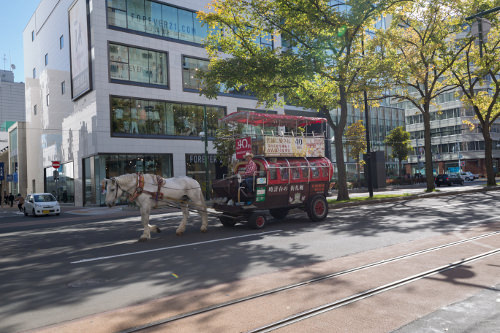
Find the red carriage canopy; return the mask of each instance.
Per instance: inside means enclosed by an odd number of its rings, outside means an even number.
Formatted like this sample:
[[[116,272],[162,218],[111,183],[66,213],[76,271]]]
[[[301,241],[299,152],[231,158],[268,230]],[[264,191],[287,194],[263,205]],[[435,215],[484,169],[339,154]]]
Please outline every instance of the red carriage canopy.
[[[276,126],[299,127],[326,122],[326,118],[298,116],[281,114],[272,114],[247,111],[240,111],[232,113],[221,119],[223,122],[230,122],[260,126]]]

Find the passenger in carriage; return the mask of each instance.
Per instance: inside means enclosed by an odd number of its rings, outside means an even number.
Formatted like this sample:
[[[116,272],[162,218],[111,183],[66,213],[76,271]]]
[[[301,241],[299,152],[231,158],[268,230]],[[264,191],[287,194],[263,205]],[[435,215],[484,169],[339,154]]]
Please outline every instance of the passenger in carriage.
[[[246,185],[247,188],[250,194],[254,192],[253,186],[254,176],[256,175],[257,171],[257,166],[255,162],[253,160],[253,154],[249,152],[247,152],[244,156],[245,160],[247,163],[244,174],[243,175]]]

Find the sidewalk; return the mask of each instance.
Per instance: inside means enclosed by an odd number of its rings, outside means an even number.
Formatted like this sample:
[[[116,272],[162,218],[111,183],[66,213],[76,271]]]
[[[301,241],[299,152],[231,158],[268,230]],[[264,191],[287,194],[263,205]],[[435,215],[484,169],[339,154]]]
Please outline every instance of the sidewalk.
[[[392,185],[377,189],[373,191],[374,196],[381,195],[401,195],[401,197],[377,199],[329,204],[338,208],[346,206],[351,206],[374,204],[383,202],[414,199],[422,197],[427,197],[453,195],[466,192],[470,193],[487,191],[492,190],[500,190],[500,186],[494,187],[487,187],[482,184],[463,186],[441,187],[436,189],[439,191],[427,193],[425,191],[427,185],[424,183],[409,185]],[[99,206],[85,206],[87,207],[76,206],[66,203],[61,204],[61,213],[65,214],[80,215],[105,215],[122,213],[128,215],[136,213],[139,214],[139,208],[124,205],[111,207],[111,208]],[[367,188],[361,188],[359,189],[353,189],[349,190],[349,197],[352,198],[369,196]],[[16,203],[12,206],[3,204],[0,208],[0,213],[20,213]],[[152,214],[158,213],[179,211],[177,209],[168,207],[153,209]],[[337,200],[337,194],[333,191],[333,195],[326,198],[329,200]],[[497,183],[500,183],[500,178],[497,178]]]

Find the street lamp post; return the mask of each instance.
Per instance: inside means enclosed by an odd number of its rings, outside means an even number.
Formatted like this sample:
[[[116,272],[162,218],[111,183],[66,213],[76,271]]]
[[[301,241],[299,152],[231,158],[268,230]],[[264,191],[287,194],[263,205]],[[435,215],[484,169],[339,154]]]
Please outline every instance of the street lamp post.
[[[208,201],[209,197],[209,172],[208,153],[208,137],[207,124],[208,120],[207,117],[207,111],[206,106],[203,107],[204,117],[204,141],[205,167],[205,196]]]
[[[371,157],[370,138],[370,133],[369,110],[367,92],[365,88],[363,92],[365,115],[365,122],[366,146],[367,146],[365,162],[367,171],[365,175],[369,194],[369,197],[372,198],[373,196],[373,184],[371,175],[372,165]],[[364,31],[362,37],[361,43],[362,41],[362,54],[364,58]]]

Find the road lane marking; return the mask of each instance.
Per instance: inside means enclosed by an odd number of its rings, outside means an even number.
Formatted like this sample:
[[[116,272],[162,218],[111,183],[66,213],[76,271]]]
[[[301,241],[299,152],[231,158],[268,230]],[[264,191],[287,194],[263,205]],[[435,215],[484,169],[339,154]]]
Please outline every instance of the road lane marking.
[[[277,231],[272,231],[239,236],[225,238],[193,243],[178,245],[174,246],[148,250],[126,253],[116,255],[99,257],[86,259],[70,262],[72,264],[84,263],[86,262],[97,261],[127,256],[138,254],[141,254],[166,250],[197,245],[204,244],[219,242],[229,240],[249,237],[258,236],[266,234],[277,233],[284,231],[282,230],[275,230]]]

